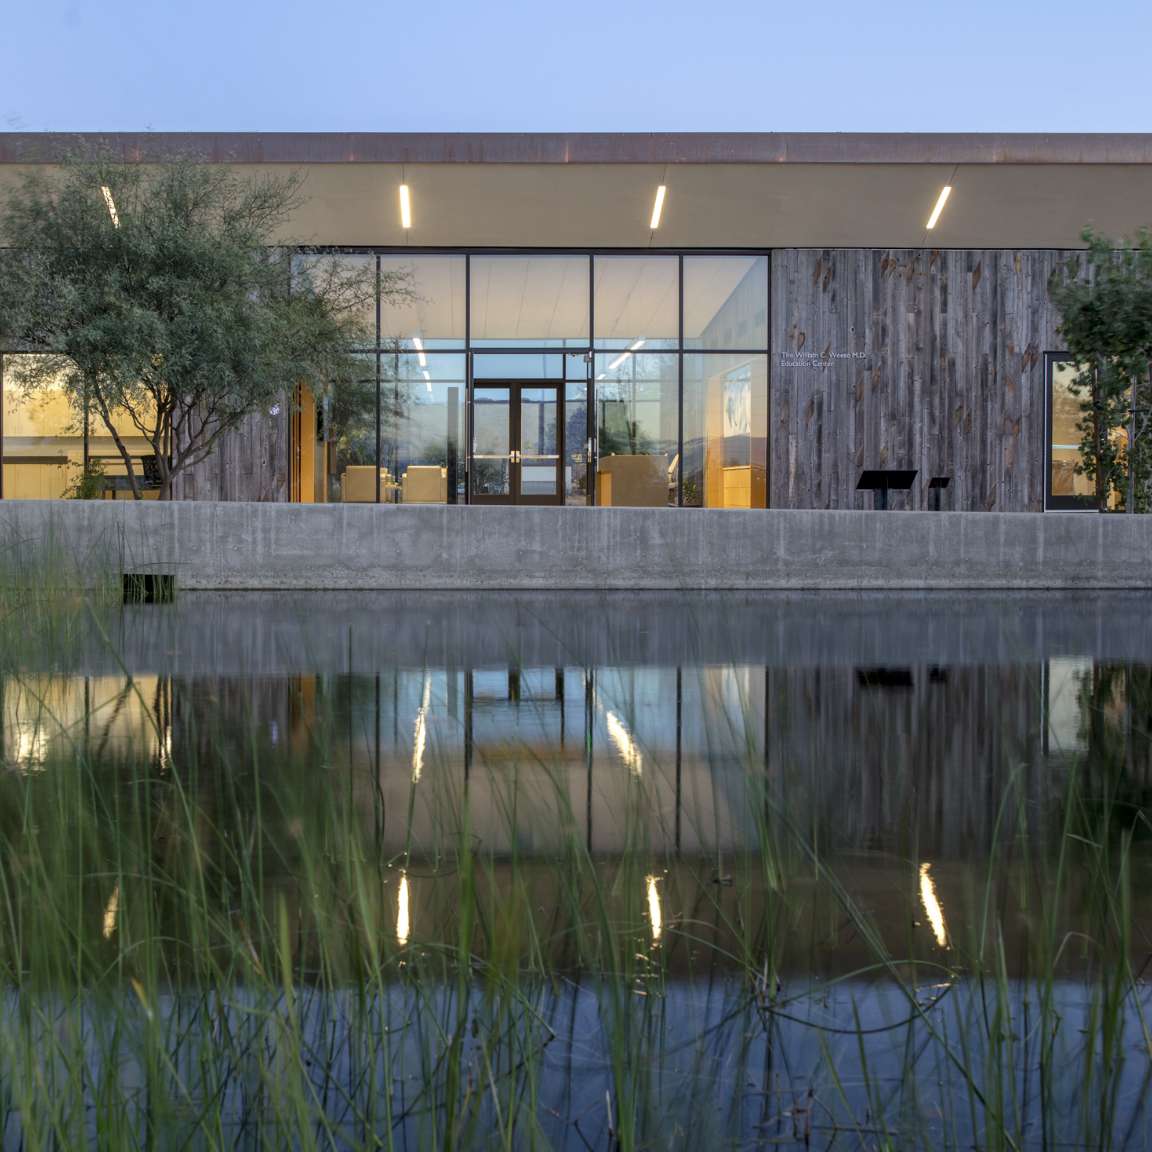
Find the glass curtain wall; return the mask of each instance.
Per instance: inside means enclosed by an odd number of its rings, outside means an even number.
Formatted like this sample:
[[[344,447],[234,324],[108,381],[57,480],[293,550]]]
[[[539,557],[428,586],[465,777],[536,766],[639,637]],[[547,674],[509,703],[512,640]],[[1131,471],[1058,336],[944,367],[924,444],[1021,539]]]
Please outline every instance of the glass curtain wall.
[[[317,396],[300,394],[294,415],[294,498],[307,502],[453,503],[479,498],[626,506],[764,507],[768,501],[768,258],[763,254],[403,252],[300,254],[298,272],[374,280],[375,290],[360,316],[365,330],[364,379]],[[532,409],[525,387],[543,380],[559,382],[546,393],[555,424],[544,455],[559,468],[543,489],[524,464],[543,447],[521,444]],[[497,456],[504,456],[505,481],[488,475]]]
[[[26,357],[15,355],[0,356],[0,458],[2,465],[0,496],[7,499],[53,499],[71,496],[83,471],[85,455],[84,420],[71,405],[63,388],[47,384],[28,391],[20,384],[20,369]]]
[[[558,381],[546,398],[556,426],[546,443],[507,445],[519,470],[529,448],[556,463],[556,477],[547,481],[519,471],[514,490],[526,498],[611,506],[764,507],[768,501],[768,259],[764,254],[326,251],[297,253],[293,275],[338,278],[362,328],[362,377],[317,393],[298,388],[292,408],[292,500],[311,503],[450,503],[468,500],[476,381]],[[4,498],[53,498],[75,493],[86,464],[97,466],[110,498],[127,495],[126,475],[111,436],[90,414],[86,425],[51,388],[27,397],[12,379],[20,356],[0,357],[0,441]],[[127,419],[116,426],[137,459],[146,490],[151,449]],[[523,435],[532,397],[516,392],[515,434]]]
[[[671,505],[739,508],[766,507],[768,502],[768,258],[763,255],[595,255],[593,285],[595,370],[594,386],[597,437],[596,502],[602,505]]]
[[[70,400],[62,381],[38,379],[33,387],[27,387],[21,371],[35,356],[9,353],[0,357],[0,499],[133,498],[123,455],[113,435],[93,407],[86,414]],[[111,414],[114,431],[131,456],[137,483],[145,499],[157,497],[158,483],[152,447],[127,411],[117,410]],[[150,413],[140,412],[146,424]]]

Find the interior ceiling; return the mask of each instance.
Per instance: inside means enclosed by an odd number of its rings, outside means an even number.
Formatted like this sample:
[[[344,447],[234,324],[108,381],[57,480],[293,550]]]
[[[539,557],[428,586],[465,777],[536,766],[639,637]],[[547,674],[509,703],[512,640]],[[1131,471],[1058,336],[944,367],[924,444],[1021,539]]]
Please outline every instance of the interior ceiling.
[[[451,164],[331,163],[294,166],[304,176],[304,203],[281,238],[294,242],[331,245],[632,248],[809,247],[1079,247],[1085,226],[1116,237],[1152,224],[1152,164],[668,164]],[[398,187],[404,181],[412,191],[413,227],[404,231],[399,220]],[[951,184],[954,191],[935,230],[924,227],[942,185]],[[651,233],[648,223],[657,184],[668,188],[661,228]],[[284,173],[285,165],[245,165],[244,173]],[[21,172],[20,165],[0,165],[0,187]]]

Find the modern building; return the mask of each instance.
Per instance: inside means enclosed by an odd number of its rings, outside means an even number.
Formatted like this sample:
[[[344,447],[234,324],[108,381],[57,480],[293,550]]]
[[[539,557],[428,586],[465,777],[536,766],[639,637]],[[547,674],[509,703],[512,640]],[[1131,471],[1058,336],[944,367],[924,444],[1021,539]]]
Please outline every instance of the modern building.
[[[403,301],[381,292],[362,383],[343,402],[293,395],[257,416],[177,486],[179,498],[276,501],[818,508],[870,508],[873,498],[857,488],[865,470],[915,472],[893,507],[932,507],[932,480],[946,477],[944,508],[1027,512],[1089,505],[1090,485],[1076,472],[1078,408],[1048,286],[1051,275],[1078,252],[1084,227],[1117,237],[1152,223],[1152,135],[655,135],[131,134],[89,137],[0,133],[0,190],[27,166],[57,164],[80,143],[144,164],[181,155],[254,173],[289,168],[303,175],[305,200],[282,238],[306,255],[328,254],[375,271],[385,289],[399,275],[413,290]],[[99,421],[76,422],[62,399],[26,399],[10,386],[13,354],[0,358],[1,499],[64,497],[87,461],[105,461],[113,497],[118,453]]]

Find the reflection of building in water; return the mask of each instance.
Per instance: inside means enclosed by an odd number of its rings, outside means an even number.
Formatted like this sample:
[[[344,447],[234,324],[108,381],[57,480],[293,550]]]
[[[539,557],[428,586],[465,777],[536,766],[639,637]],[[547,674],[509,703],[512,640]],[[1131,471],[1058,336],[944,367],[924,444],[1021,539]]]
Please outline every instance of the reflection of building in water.
[[[39,675],[0,677],[0,763],[23,772],[39,771],[56,759],[71,760],[78,751],[90,761],[124,755],[167,758],[171,742],[170,681],[156,676],[123,677],[110,675],[85,677]]]
[[[635,848],[688,855],[759,848],[766,828],[839,848],[895,848],[914,838],[921,859],[958,856],[990,843],[1000,805],[1012,781],[1037,829],[1063,789],[1064,772],[1090,748],[1119,759],[1137,785],[1149,774],[1148,723],[1132,721],[1130,702],[1152,695],[1148,672],[1056,658],[1046,665],[963,665],[857,669],[851,666],[383,667],[377,675],[175,679],[151,677],[25,678],[0,680],[0,745],[5,765],[30,773],[81,744],[93,760],[144,753],[165,771],[171,762],[219,767],[235,775],[259,755],[262,765],[302,764],[312,780],[347,781],[389,853],[452,851],[467,801],[469,834],[493,854],[549,854],[575,841],[597,855],[617,855]]]
[[[1084,752],[1086,748],[1086,736],[1083,725],[1084,703],[1082,693],[1085,683],[1090,682],[1094,663],[1089,659],[1058,657],[1049,660],[1046,665],[1045,698],[1047,715],[1046,738],[1048,751],[1054,755],[1070,755]]]

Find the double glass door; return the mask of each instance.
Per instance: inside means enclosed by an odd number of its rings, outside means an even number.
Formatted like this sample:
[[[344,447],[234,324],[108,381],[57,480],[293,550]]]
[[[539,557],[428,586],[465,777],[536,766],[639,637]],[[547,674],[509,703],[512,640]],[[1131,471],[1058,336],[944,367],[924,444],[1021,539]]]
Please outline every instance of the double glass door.
[[[564,503],[563,466],[563,384],[546,382],[485,382],[474,385],[472,430],[471,495],[472,503],[525,504],[560,504]]]

